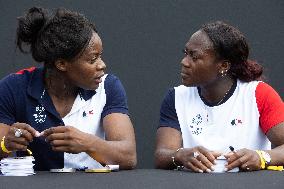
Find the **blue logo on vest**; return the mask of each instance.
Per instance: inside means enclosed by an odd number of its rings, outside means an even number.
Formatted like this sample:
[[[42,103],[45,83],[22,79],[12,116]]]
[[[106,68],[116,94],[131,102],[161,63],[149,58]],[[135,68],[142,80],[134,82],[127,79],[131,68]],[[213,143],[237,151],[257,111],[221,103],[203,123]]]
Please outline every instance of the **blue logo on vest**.
[[[189,124],[190,131],[191,129],[192,134],[198,135],[201,134],[202,130],[202,126],[201,124],[203,120],[201,115],[199,114],[197,114],[193,119],[192,117],[192,121],[190,125]]]

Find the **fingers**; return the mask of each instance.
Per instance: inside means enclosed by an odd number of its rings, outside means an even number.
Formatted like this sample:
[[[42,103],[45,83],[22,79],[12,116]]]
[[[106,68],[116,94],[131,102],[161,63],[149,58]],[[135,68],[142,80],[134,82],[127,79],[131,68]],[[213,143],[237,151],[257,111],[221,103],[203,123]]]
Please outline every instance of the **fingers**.
[[[72,132],[69,132],[71,128],[72,127],[64,126],[60,126],[56,127],[53,127],[44,131],[43,132],[43,136],[46,137],[46,141],[49,142],[51,142],[55,140],[70,140],[72,138],[71,133]]]
[[[14,138],[24,138],[29,142],[31,142],[33,140],[34,136],[35,135],[31,132],[38,132],[30,126],[26,124],[22,123],[16,123],[12,125],[9,130],[8,135],[7,137]]]
[[[71,153],[78,153],[86,151],[87,149],[86,144],[85,146],[86,141],[88,141],[87,137],[91,136],[71,126],[56,126],[58,127],[53,127],[44,131],[43,130],[43,135],[46,139],[46,142],[49,142],[51,146],[54,151],[61,151]]]
[[[19,129],[26,131],[32,135],[32,139],[33,137],[37,137],[39,136],[39,132],[34,129],[34,128],[29,125],[25,123],[15,123],[12,125],[12,129],[13,127]]]
[[[52,140],[50,143],[52,147],[66,146],[70,146],[70,142],[65,140]]]
[[[22,144],[22,143],[11,142],[6,145],[5,143],[7,149],[11,150],[12,151],[26,151],[27,149],[27,145]]]
[[[228,164],[226,167],[228,171],[236,167],[238,167],[242,170],[247,171],[259,170],[260,169],[259,162],[259,158],[257,153],[253,150],[246,149],[242,149],[233,153],[231,152],[225,155],[226,159],[227,157]]]
[[[218,157],[222,155],[224,153],[217,151],[211,151],[211,152],[215,159],[214,158],[214,162],[217,158]]]
[[[210,161],[212,165],[214,163],[215,157],[214,156],[210,151],[203,147],[199,147],[198,151],[199,149],[199,153],[200,151],[202,155],[206,156],[206,159]]]
[[[231,156],[230,157],[228,160],[228,165],[226,166],[227,170],[228,171],[232,169],[237,167],[241,167],[242,165],[246,167],[245,164],[248,160],[248,158],[243,154],[235,154]]]
[[[211,170],[215,170],[213,168],[213,163],[208,159],[208,155],[209,157],[213,158],[211,156],[213,155],[211,154],[205,153],[205,155],[201,153],[200,154],[197,158],[194,159],[197,161],[194,161],[194,165],[195,165],[201,169],[202,170],[207,172],[211,172]]]
[[[70,129],[68,126],[58,126],[56,127],[52,127],[43,131],[42,133],[44,134],[41,134],[45,137],[47,137],[52,134],[57,133],[64,133]]]
[[[21,141],[19,140],[15,140],[18,139],[25,139],[28,143],[33,141],[33,136],[29,131],[24,129],[20,129],[21,134],[20,137],[17,137],[15,133],[17,130],[16,128],[14,132],[15,137],[13,138],[15,142],[16,141]]]
[[[9,140],[10,142],[19,144],[23,145],[28,146],[29,143],[25,138],[21,137],[19,138],[12,138]]]
[[[9,130],[6,136],[5,137],[5,145],[8,150],[13,151],[25,151],[30,142],[32,142],[34,137],[38,135],[39,133],[33,128],[29,125],[24,123],[13,123],[9,129]]]
[[[215,162],[216,158],[222,154],[223,153],[213,151],[209,151],[209,150],[203,147],[202,147],[199,149],[202,154],[210,161],[210,165],[213,166],[214,163],[215,165]]]
[[[69,146],[52,146],[52,150],[55,151],[65,152],[70,153],[74,153],[74,150]]]
[[[56,126],[58,127],[53,127],[43,131],[43,136],[46,137],[46,142],[49,142],[51,146],[53,151],[57,151],[66,152],[72,153],[74,151],[72,148],[72,141],[69,139],[72,139],[70,129],[73,129],[69,126]]]
[[[46,140],[47,142],[51,142],[55,140],[67,140],[71,138],[71,136],[67,133],[54,133],[47,135]]]
[[[9,137],[7,134],[7,137],[5,137],[4,141],[6,149],[8,149],[10,151],[23,151],[21,150],[25,151],[27,149],[28,141],[24,138]]]
[[[201,166],[197,164],[199,163],[195,162],[197,163],[187,162],[188,163],[184,166],[190,169],[195,172],[203,173],[203,170],[199,167]]]
[[[213,166],[215,163],[215,156],[219,156],[220,153],[218,152],[212,152],[203,147],[196,147],[190,150],[190,154],[186,155],[190,157],[185,158],[186,163],[183,163],[184,166],[196,172],[201,172],[199,173],[206,172],[210,172],[214,170]]]
[[[240,166],[240,170],[241,169],[245,171],[250,171],[251,168],[250,167],[248,164],[250,162],[246,162],[244,163]]]

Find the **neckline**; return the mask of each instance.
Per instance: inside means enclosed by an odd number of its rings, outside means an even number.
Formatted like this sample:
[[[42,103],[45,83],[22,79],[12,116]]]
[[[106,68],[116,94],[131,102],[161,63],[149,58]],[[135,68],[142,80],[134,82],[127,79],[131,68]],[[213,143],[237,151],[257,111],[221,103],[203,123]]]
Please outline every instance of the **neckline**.
[[[208,102],[201,94],[200,88],[198,87],[197,86],[198,94],[200,98],[203,102],[206,105],[210,107],[218,106],[224,104],[233,94],[237,86],[237,80],[234,80],[234,81],[230,89],[228,89],[230,90],[226,92],[226,94],[220,101],[216,102]]]

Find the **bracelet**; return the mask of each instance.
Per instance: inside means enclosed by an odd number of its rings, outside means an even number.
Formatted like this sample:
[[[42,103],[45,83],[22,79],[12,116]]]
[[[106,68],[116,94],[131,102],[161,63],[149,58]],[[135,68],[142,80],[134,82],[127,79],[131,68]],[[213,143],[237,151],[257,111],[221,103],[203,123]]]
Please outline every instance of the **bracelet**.
[[[261,152],[262,151],[256,150],[255,150],[259,156],[260,157],[261,165],[261,169],[265,169],[266,165],[265,161]]]
[[[269,166],[265,169],[270,170],[279,171],[283,171],[284,170],[283,166]]]
[[[177,165],[175,161],[175,154],[180,150],[184,148],[178,148],[172,157],[171,156],[173,164],[177,167],[176,168],[175,170],[181,170],[185,167],[182,165]]]
[[[3,152],[7,153],[11,153],[13,151],[9,151],[5,146],[4,139],[5,141],[5,137],[4,135],[1,141],[1,148]]]

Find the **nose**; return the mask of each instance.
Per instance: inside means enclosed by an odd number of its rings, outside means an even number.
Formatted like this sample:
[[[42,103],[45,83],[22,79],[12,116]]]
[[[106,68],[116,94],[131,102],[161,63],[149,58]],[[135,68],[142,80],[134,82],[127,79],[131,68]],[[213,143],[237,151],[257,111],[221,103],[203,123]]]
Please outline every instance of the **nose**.
[[[186,55],[182,60],[181,62],[182,66],[187,67],[189,67],[190,63],[189,57],[188,59]]]
[[[104,70],[106,67],[106,65],[102,59],[99,59],[97,66],[97,70]]]

